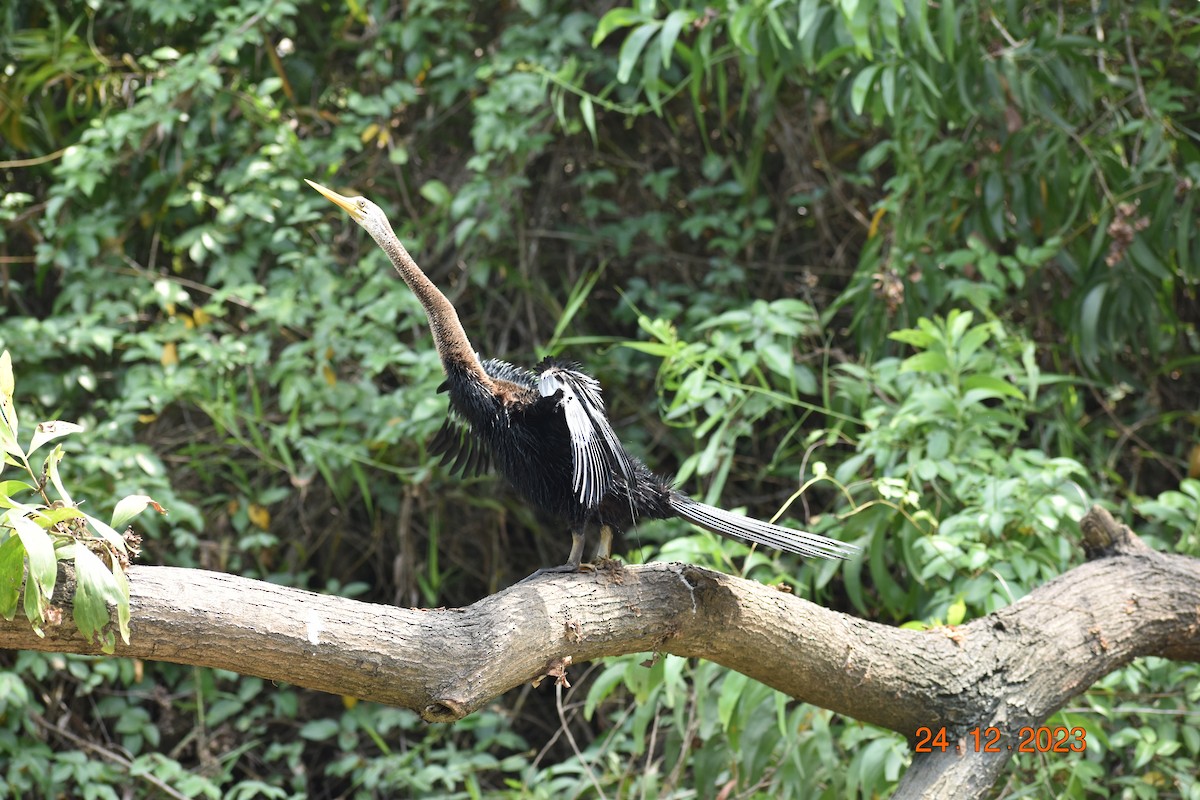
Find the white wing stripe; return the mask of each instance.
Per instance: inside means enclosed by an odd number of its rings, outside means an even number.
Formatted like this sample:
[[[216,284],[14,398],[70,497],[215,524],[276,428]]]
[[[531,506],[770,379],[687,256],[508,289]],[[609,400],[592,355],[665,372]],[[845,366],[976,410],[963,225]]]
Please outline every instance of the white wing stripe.
[[[581,504],[588,510],[598,505],[611,488],[615,477],[619,473],[629,487],[634,486],[635,474],[629,459],[606,417],[599,383],[594,379],[576,370],[553,366],[542,372],[539,378],[539,391],[545,397],[552,397],[561,392],[559,406],[563,412],[571,440],[573,466],[572,487]]]

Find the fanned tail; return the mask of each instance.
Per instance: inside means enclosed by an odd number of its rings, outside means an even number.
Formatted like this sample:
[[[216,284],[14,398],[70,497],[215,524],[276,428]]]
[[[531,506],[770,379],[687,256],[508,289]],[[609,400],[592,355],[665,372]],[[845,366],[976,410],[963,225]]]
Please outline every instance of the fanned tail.
[[[683,518],[704,529],[729,537],[745,540],[776,549],[794,553],[804,556],[828,559],[845,559],[853,557],[860,551],[859,547],[805,531],[790,529],[734,513],[696,501],[682,493],[673,491],[670,496],[671,507]]]

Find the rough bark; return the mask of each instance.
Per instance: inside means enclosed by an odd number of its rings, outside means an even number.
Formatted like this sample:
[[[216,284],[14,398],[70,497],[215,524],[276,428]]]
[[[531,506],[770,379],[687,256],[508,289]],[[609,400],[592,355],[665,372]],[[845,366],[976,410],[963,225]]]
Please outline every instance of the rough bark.
[[[1102,676],[1141,655],[1200,660],[1200,560],[1154,552],[1100,509],[1092,509],[1082,526],[1087,561],[1002,610],[958,627],[920,631],[902,630],[831,611],[771,587],[684,564],[653,564],[574,575],[551,575],[521,583],[463,609],[416,610],[373,605],[218,573],[162,567],[131,567],[132,644],[117,647],[117,655],[214,667],[414,709],[431,723],[456,720],[517,685],[543,675],[558,676],[573,663],[624,653],[654,651],[710,659],[805,701],[899,732],[915,742],[917,728],[946,729],[950,750],[915,754],[897,797],[981,797],[1002,773],[1021,726],[1036,726]],[[66,621],[40,638],[21,619],[0,623],[0,647],[83,653],[98,653]],[[993,726],[1003,732],[999,753],[977,752],[966,731]]]

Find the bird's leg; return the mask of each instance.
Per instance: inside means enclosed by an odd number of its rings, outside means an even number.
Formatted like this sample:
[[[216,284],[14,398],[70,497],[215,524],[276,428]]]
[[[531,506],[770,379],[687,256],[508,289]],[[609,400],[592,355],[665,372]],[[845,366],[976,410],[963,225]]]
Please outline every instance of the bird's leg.
[[[594,560],[596,569],[611,569],[620,567],[620,563],[612,557],[612,547],[614,532],[613,526],[606,524],[602,524],[600,528],[600,534]]]
[[[540,568],[520,582],[524,582],[544,574],[570,573],[595,570],[592,564],[581,564],[585,542],[585,535],[582,529],[576,530],[572,529],[571,533],[572,537],[572,547],[567,562],[558,566]]]
[[[611,558],[611,554],[613,538],[613,528],[609,525],[605,524],[600,527],[600,535],[595,557],[597,561],[606,560]]]

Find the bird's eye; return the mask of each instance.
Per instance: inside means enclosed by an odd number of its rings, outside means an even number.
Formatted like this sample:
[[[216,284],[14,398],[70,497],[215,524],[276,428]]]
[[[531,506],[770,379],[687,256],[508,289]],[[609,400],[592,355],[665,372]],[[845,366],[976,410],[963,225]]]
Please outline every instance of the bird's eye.
[[[357,202],[360,209],[365,210],[366,206],[366,202],[365,198],[359,198]]]

